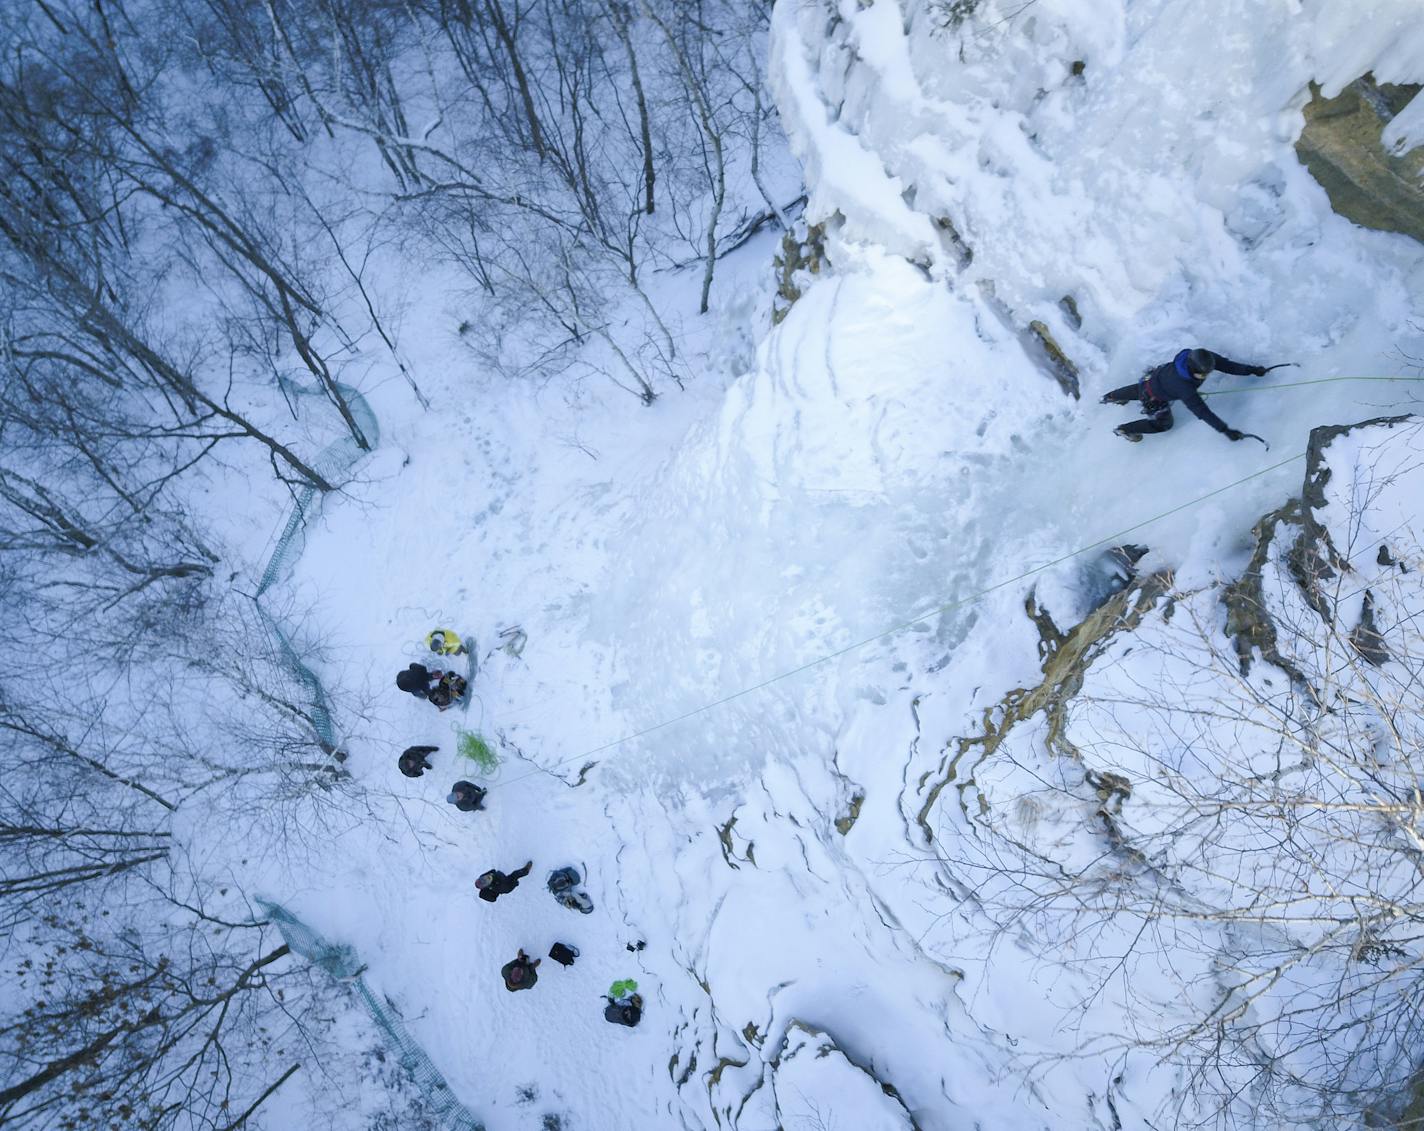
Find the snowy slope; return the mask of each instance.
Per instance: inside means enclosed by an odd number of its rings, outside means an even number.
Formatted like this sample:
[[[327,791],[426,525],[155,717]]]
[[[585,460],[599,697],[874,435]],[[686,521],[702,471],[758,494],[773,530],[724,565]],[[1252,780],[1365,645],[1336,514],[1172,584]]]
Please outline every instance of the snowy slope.
[[[1251,569],[1240,583],[1183,589],[1148,578],[1048,650],[1043,680],[1024,701],[1010,701],[961,756],[925,815],[926,844],[978,898],[926,931],[929,949],[957,955],[983,930],[979,914],[1021,934],[1020,945],[983,956],[984,1019],[1025,1032],[1021,1016],[989,1013],[1003,999],[997,988],[1026,974],[1058,973],[1039,1018],[1070,1022],[1080,1049],[1121,1049],[1127,1034],[1178,1070],[1177,1085],[1208,1112],[1238,1088],[1264,1125],[1293,1125],[1318,1112],[1342,1121],[1414,1069],[1412,996],[1414,852],[1420,814],[1413,799],[1420,705],[1412,689],[1418,664],[1420,443],[1418,419],[1406,418],[1337,434],[1320,429],[1298,505],[1263,520]],[[1116,1081],[1124,1099],[1150,1115],[1150,1079],[1140,1068]],[[1239,1048],[1223,1055],[1217,1025],[1222,1018]],[[1068,681],[1058,660],[1085,645]]]
[[[898,1104],[924,1129],[1142,1126],[1181,1082],[1150,1053],[1124,1056],[1123,1034],[1154,1040],[1180,1017],[1181,985],[1206,980],[1212,949],[1181,947],[1174,981],[1144,972],[1145,1000],[1092,992],[1092,972],[1054,965],[1054,935],[1019,936],[957,862],[972,846],[943,786],[945,755],[1005,693],[1039,678],[1039,635],[1022,606],[1032,584],[1065,629],[1089,609],[1094,556],[1064,557],[1125,536],[1153,547],[1144,571],[1174,569],[1178,588],[1196,590],[1245,567],[1251,523],[1297,490],[1310,428],[1378,415],[1413,399],[1411,385],[1342,383],[1229,393],[1212,406],[1273,445],[1232,444],[1182,412],[1175,432],[1132,447],[1110,436],[1127,411],[1096,405],[1097,395],[1193,344],[1252,361],[1301,361],[1264,383],[1401,372],[1400,354],[1424,354],[1424,248],[1338,219],[1291,151],[1309,78],[1336,88],[1373,64],[1382,78],[1424,80],[1424,52],[1410,4],[986,2],[960,27],[942,26],[943,4],[777,3],[772,80],[811,194],[807,220],[826,223],[830,268],[771,329],[770,238],[752,242],[722,269],[698,381],[647,410],[588,388],[575,399],[490,382],[461,359],[454,313],[434,298],[406,335],[422,343],[422,381],[448,411],[417,417],[393,387],[374,398],[387,441],[345,500],[328,506],[292,584],[331,624],[330,675],[354,694],[352,765],[372,793],[371,821],[337,837],[309,875],[245,877],[359,953],[465,1103],[492,1128],[742,1127],[907,1125]],[[523,656],[490,655],[468,720],[436,715],[389,685],[436,621],[477,634],[484,654],[514,622],[530,634]],[[505,759],[483,815],[444,806],[458,722],[501,738]],[[497,972],[519,946],[540,955],[558,938],[584,951],[571,971],[545,961],[533,991],[507,995]],[[1069,399],[1024,342],[1032,320],[1041,320],[1080,369],[1083,400]],[[565,862],[586,866],[595,913],[577,917],[541,890],[544,872]],[[1039,815],[1055,854],[1098,852],[1091,810]],[[605,1024],[599,994],[621,976],[637,977],[648,1007],[636,1031]],[[473,876],[534,859],[534,875],[493,907],[474,898]],[[415,741],[440,743],[436,772],[414,782],[395,774],[394,755]],[[1012,806],[1022,769],[977,783]],[[822,1033],[845,1061],[822,1065],[804,1034]],[[1115,953],[1123,928],[1109,923],[1088,958]],[[893,1087],[899,1101],[875,1106],[866,1071]],[[1068,294],[1084,316],[1075,330],[1058,303]],[[946,235],[946,218],[973,254],[970,262]],[[1031,757],[1038,717],[1019,731]]]

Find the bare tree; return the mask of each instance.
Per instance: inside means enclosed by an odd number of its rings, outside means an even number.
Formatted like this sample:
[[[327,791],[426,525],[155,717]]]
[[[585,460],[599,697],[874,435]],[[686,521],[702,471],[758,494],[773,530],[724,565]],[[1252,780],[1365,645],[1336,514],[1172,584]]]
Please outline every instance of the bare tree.
[[[290,1023],[264,1031],[274,1018],[287,1018],[273,1003],[306,980],[300,968],[286,961],[287,946],[265,941],[262,924],[242,924],[222,933],[238,937],[217,943],[207,931],[191,931],[184,950],[159,949],[132,934],[98,934],[91,928],[99,907],[78,901],[75,912],[47,916],[39,933],[49,958],[20,960],[12,972],[15,985],[34,1002],[0,1026],[0,1060],[9,1083],[0,1093],[0,1119],[17,1128],[81,1125],[165,1128],[186,1125],[195,1118],[212,1127],[236,1128],[301,1065],[298,1060],[264,1089],[251,1085],[252,1074],[262,1071],[252,1054],[283,1045]]]
[[[738,163],[749,161],[754,182],[767,112],[756,61],[766,15],[752,0],[638,5],[622,0],[264,0],[263,4],[50,0],[15,12],[0,30],[0,608],[8,632],[0,679],[0,930],[15,989],[0,1010],[0,1122],[17,1127],[243,1127],[322,1047],[311,1006],[334,1012],[341,992],[322,993],[200,850],[211,843],[245,843],[293,868],[332,835],[377,816],[347,771],[330,723],[335,704],[359,712],[347,690],[313,673],[322,655],[319,630],[278,625],[240,586],[251,573],[208,514],[207,488],[231,476],[266,501],[338,490],[347,454],[373,446],[372,418],[352,389],[352,368],[391,364],[425,403],[388,311],[387,248],[411,244],[469,272],[472,350],[499,372],[575,382],[598,373],[647,404],[687,376],[661,274],[693,256],[706,313],[717,260],[773,213],[739,199]]]
[[[1256,552],[1244,576],[1223,589],[1173,590],[1163,577],[1139,582],[1070,633],[1048,632],[1044,684],[1016,694],[986,715],[986,731],[961,741],[955,772],[963,795],[955,832],[943,827],[933,842],[957,880],[1008,938],[1052,940],[1042,959],[1072,969],[1085,987],[1075,1014],[1082,1057],[1149,1049],[1182,1075],[1173,1118],[1186,1123],[1257,1124],[1264,1111],[1283,1123],[1325,1118],[1346,1120],[1409,1089],[1424,1029],[1417,998],[1424,985],[1424,804],[1415,764],[1424,734],[1421,544],[1388,520],[1387,492],[1409,492],[1419,479],[1418,426],[1386,421],[1398,458],[1367,448],[1362,466],[1334,468],[1341,486],[1329,526],[1322,486],[1332,474],[1320,454],[1338,430],[1317,430],[1304,496],[1258,523]],[[1084,1023],[1092,1007],[1111,1020]]]
[[[749,158],[754,182],[760,182],[758,157],[768,120],[754,48],[765,34],[765,12],[736,1],[696,10],[690,5],[579,4],[566,0],[424,0],[407,8],[416,20],[407,26],[379,24],[382,73],[394,74],[402,52],[421,64],[400,68],[399,94],[375,82],[346,82],[354,12],[326,6],[322,20],[299,19],[295,8],[268,7],[286,63],[328,127],[368,139],[402,167],[394,176],[393,199],[433,246],[467,269],[478,285],[467,330],[483,360],[510,374],[604,371],[648,404],[668,378],[681,384],[676,343],[648,272],[678,266],[677,244],[692,243],[702,267],[700,310],[707,311],[717,258],[778,212],[774,207],[724,240],[721,221],[732,205],[729,173],[735,161]],[[412,112],[390,106],[418,107],[424,127],[411,129]],[[631,320],[629,333],[609,333]]]
[[[84,661],[77,666],[52,627],[63,601],[28,575],[3,572],[16,551],[0,552],[0,602],[16,648],[0,662],[0,921],[14,990],[0,1014],[0,1121],[16,1126],[239,1127],[325,1039],[305,1025],[303,999],[318,991],[234,888],[205,872],[172,825],[196,809],[215,836],[299,861],[309,838],[371,817],[341,764],[314,734],[300,687],[240,594],[191,610],[160,639],[148,634],[114,666],[103,628],[83,637]]]

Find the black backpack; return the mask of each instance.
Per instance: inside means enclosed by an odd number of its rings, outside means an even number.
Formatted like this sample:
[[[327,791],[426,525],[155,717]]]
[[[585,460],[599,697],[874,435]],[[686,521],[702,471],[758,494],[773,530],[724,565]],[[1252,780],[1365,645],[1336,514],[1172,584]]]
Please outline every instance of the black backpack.
[[[604,1014],[608,1022],[634,1028],[639,1022],[641,1017],[640,999],[636,995],[631,1000],[624,1002],[610,1000],[606,1006]]]

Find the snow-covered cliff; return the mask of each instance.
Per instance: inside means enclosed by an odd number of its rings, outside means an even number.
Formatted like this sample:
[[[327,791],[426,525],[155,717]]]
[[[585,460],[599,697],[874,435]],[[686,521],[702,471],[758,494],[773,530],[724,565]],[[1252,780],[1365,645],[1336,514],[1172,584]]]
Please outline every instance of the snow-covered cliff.
[[[350,941],[460,1097],[492,1127],[915,1126],[927,1130],[1139,1127],[1272,1110],[1260,1126],[1304,1125],[1329,1104],[1356,1113],[1411,1054],[1389,1004],[1415,960],[1401,888],[1412,865],[1407,760],[1415,724],[1384,712],[1385,694],[1407,691],[1419,568],[1415,423],[1378,424],[1331,437],[1314,429],[1409,413],[1416,385],[1355,379],[1418,375],[1406,359],[1424,356],[1424,247],[1344,220],[1295,155],[1312,79],[1330,96],[1371,68],[1382,83],[1424,80],[1424,33],[1404,0],[1354,4],[1228,0],[779,0],[774,10],[769,78],[805,174],[817,262],[773,296],[773,238],[754,240],[719,266],[712,313],[682,347],[696,381],[637,417],[586,392],[562,401],[487,381],[475,406],[438,421],[393,422],[362,508],[329,507],[302,567],[334,608],[387,611],[349,640],[348,683],[389,690],[389,664],[416,622],[457,607],[483,638],[516,618],[529,633],[523,655],[490,654],[471,713],[507,758],[479,820],[458,823],[416,782],[391,805],[399,852],[360,828],[341,835],[289,900],[331,937]],[[1100,394],[1197,344],[1252,363],[1300,362],[1263,380],[1214,378],[1214,411],[1272,444],[1232,443],[1183,411],[1173,432],[1132,446],[1111,434],[1131,411],[1097,404]],[[528,859],[584,866],[595,913],[575,918],[541,894],[488,914],[467,889],[479,869]],[[544,970],[537,993],[504,994],[493,958],[558,937],[585,950],[571,970]],[[598,995],[610,978],[637,976],[647,1007],[636,1031],[604,1025]],[[429,736],[383,700],[367,740],[382,751]],[[460,501],[403,486],[454,468]],[[1337,773],[1326,753],[1365,735],[1369,752]],[[1346,1027],[1368,1015],[1373,1043],[1349,1049]],[[1109,548],[1147,546],[1128,579]]]

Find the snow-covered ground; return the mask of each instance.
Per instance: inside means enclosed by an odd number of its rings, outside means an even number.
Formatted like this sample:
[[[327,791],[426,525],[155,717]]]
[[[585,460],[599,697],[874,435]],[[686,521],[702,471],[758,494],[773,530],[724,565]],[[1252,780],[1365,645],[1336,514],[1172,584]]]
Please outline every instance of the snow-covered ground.
[[[976,902],[943,785],[945,755],[1007,691],[1039,682],[1039,633],[1022,608],[1032,586],[1064,630],[1101,594],[1095,547],[1127,540],[1151,546],[1142,571],[1171,570],[1183,592],[1236,576],[1248,560],[1252,522],[1299,491],[1310,428],[1411,410],[1420,386],[1346,381],[1289,388],[1322,377],[1409,375],[1403,356],[1424,356],[1424,247],[1341,220],[1292,152],[1311,78],[1331,93],[1372,66],[1382,80],[1424,80],[1424,27],[1410,3],[987,1],[960,27],[944,26],[944,3],[780,0],[775,9],[772,78],[832,264],[773,328],[772,235],[758,236],[721,265],[709,315],[695,317],[696,278],[667,275],[701,362],[693,382],[646,408],[610,386],[534,387],[491,381],[468,359],[456,328],[465,316],[438,273],[417,281],[402,340],[438,410],[424,415],[395,380],[368,390],[384,439],[344,498],[328,502],[290,582],[330,639],[322,673],[343,696],[352,770],[376,797],[378,818],[337,835],[300,875],[260,870],[242,880],[355,950],[469,1109],[491,1128],[768,1127],[1081,1128],[1143,1125],[1182,1082],[1110,1037],[1166,1033],[1190,1006],[1180,993],[1206,966],[1142,970],[1136,1011],[1053,958],[1054,939],[1018,939]],[[1110,435],[1130,412],[1097,404],[1098,395],[1195,344],[1250,362],[1299,361],[1263,380],[1215,377],[1213,409],[1272,444],[1232,443],[1180,410],[1174,432],[1131,446]],[[440,714],[394,690],[393,677],[437,623],[475,634],[483,663],[468,716]],[[504,756],[484,813],[459,814],[443,802],[450,781],[471,774],[453,754],[456,724],[496,737]],[[1025,346],[1024,327],[1041,320],[1081,371],[1082,400],[1070,399]],[[498,970],[520,947],[540,956],[558,939],[583,952],[570,970],[546,960],[532,992],[506,994]],[[587,870],[592,915],[564,911],[541,887],[545,872],[569,862]],[[600,995],[618,977],[637,978],[647,1006],[637,1030],[605,1024]],[[475,898],[476,874],[535,861],[521,889],[492,906]],[[433,774],[407,781],[394,768],[404,745],[439,743]],[[529,635],[521,657],[495,650],[499,630],[517,624]],[[973,252],[970,263],[944,236],[944,218]],[[1083,314],[1076,330],[1058,303],[1066,295]]]

